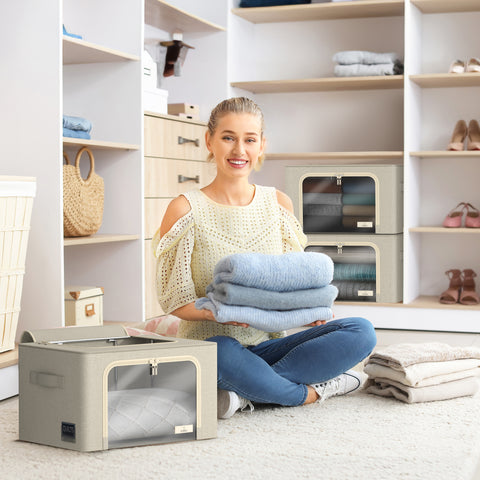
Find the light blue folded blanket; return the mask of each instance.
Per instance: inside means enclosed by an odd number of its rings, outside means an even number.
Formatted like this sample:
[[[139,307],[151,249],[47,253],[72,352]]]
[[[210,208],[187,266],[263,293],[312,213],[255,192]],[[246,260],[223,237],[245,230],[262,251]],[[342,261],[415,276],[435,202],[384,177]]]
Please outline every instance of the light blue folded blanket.
[[[77,138],[86,139],[90,139],[91,137],[89,133],[81,130],[74,130],[63,127],[63,136],[66,137]]]
[[[291,252],[277,255],[254,253],[238,253],[224,257],[216,265],[214,271],[214,284],[225,282],[233,283],[265,290],[277,291],[281,292],[323,287],[332,282],[334,268],[332,260],[326,254],[315,252]]]
[[[291,310],[303,308],[326,307],[331,307],[338,293],[338,289],[332,285],[311,289],[291,291],[292,292],[280,292],[260,289],[229,283],[223,282],[218,284],[210,284],[206,290],[208,298],[228,305],[247,306],[259,308],[267,310]]]
[[[72,130],[84,131],[89,133],[92,128],[92,123],[88,120],[84,118],[80,117],[73,116],[63,115],[63,127]]]
[[[232,321],[234,322],[245,323],[254,328],[267,332],[277,332],[283,330],[304,326],[318,320],[328,320],[332,318],[332,309],[328,307],[307,308],[285,311],[279,311],[267,310],[245,306],[227,305],[209,298],[203,297],[194,302],[197,309],[207,309],[212,311],[217,322],[224,323]]]

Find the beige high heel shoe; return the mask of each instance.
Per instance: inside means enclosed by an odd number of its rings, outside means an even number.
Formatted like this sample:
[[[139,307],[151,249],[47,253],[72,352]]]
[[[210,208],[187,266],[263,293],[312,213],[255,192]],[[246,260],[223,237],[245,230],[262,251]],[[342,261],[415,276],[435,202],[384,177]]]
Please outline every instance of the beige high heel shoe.
[[[468,131],[467,150],[480,150],[480,126],[476,120],[470,120],[468,127]]]
[[[477,58],[470,58],[467,62],[465,69],[466,72],[480,72],[480,60]]]
[[[468,132],[467,125],[464,120],[460,120],[456,123],[450,142],[447,147],[447,150],[452,151],[459,151],[464,150],[464,142]]]

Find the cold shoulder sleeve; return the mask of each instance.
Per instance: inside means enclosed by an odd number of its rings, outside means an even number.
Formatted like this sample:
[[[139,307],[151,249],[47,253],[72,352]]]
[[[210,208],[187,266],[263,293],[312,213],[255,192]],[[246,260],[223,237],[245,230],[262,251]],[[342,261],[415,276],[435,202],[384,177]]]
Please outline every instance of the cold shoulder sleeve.
[[[303,233],[302,228],[299,222],[293,214],[283,207],[279,205],[280,213],[280,219],[282,234],[282,240],[284,253],[294,251],[303,251],[307,242],[307,236]]]
[[[159,302],[165,313],[169,313],[189,303],[194,302],[197,298],[191,272],[191,259],[194,243],[194,230],[193,213],[189,212],[178,220],[166,234],[161,238],[158,230],[154,236],[152,241],[153,253],[157,259],[156,280],[156,288]]]

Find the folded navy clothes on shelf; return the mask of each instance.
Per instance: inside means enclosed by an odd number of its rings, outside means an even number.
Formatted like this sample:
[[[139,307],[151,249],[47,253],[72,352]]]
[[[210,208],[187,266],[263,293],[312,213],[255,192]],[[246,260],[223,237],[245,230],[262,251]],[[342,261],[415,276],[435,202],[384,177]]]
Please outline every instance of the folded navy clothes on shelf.
[[[88,120],[84,118],[75,116],[63,115],[63,127],[72,130],[82,131],[90,133],[92,127],[92,123]]]
[[[289,5],[300,4],[306,4],[311,3],[311,0],[241,0],[239,7],[242,8],[261,7],[276,6]]]
[[[90,139],[91,137],[89,133],[85,131],[81,130],[75,130],[63,127],[63,137],[79,138],[84,139]]]
[[[234,254],[223,258],[217,264],[214,270],[214,281],[206,288],[206,296],[198,299],[195,303],[195,308],[211,310],[219,323],[233,322],[244,323],[266,332],[273,332],[307,325],[318,320],[328,320],[332,318],[331,307],[338,293],[337,288],[329,284],[333,278],[333,262],[327,255],[316,252],[292,252],[280,255],[249,253]]]

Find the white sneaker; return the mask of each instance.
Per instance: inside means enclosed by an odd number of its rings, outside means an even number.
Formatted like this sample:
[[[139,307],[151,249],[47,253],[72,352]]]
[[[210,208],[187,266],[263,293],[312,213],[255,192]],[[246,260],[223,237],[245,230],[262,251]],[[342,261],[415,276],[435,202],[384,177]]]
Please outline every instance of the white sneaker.
[[[253,412],[254,408],[252,403],[248,400],[238,395],[233,391],[221,390],[219,389],[217,393],[217,417],[220,419],[227,419],[233,416],[235,412],[239,410],[243,411],[247,406],[250,407],[250,411]]]
[[[363,382],[362,374],[353,370],[348,370],[348,371],[326,382],[316,384],[312,384],[309,386],[313,387],[319,396],[319,401],[322,402],[331,397],[348,394],[360,388]]]

